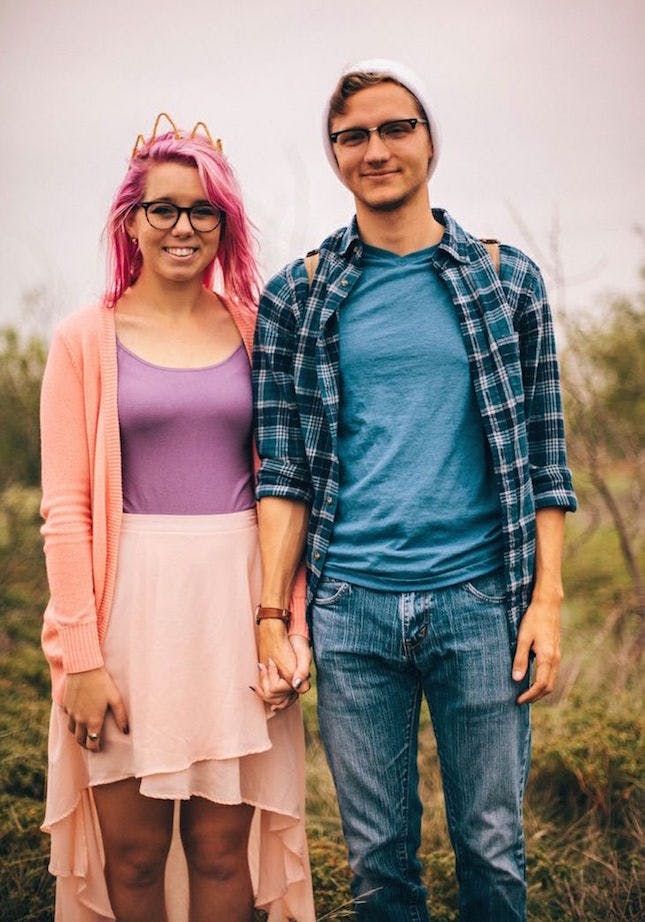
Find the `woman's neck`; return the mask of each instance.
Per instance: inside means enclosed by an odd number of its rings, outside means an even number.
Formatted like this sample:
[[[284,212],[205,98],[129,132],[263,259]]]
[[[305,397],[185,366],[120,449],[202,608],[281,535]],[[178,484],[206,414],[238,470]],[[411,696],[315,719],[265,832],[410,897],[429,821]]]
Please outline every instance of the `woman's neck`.
[[[211,295],[204,286],[200,277],[189,282],[173,282],[149,275],[144,270],[124,297],[129,312],[143,314],[151,312],[171,318],[189,317],[202,309]]]

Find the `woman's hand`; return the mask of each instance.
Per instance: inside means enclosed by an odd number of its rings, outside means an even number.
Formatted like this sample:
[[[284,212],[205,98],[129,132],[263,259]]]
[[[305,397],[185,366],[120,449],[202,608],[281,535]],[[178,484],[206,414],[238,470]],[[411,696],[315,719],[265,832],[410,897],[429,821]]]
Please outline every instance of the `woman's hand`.
[[[258,663],[259,676],[257,684],[253,691],[274,711],[282,710],[288,707],[297,700],[298,694],[281,676],[273,659],[269,658],[267,664]]]
[[[311,650],[307,638],[299,635],[288,636],[282,623],[262,621],[260,626],[259,635],[259,681],[254,690],[274,711],[286,709],[297,700],[298,696],[305,693],[310,689],[309,674],[311,659]]]
[[[127,713],[121,696],[105,666],[84,672],[66,674],[63,706],[69,718],[68,728],[80,745],[92,751],[99,751],[101,747],[101,735],[103,724],[107,710],[111,709],[118,727],[126,735],[129,731]]]

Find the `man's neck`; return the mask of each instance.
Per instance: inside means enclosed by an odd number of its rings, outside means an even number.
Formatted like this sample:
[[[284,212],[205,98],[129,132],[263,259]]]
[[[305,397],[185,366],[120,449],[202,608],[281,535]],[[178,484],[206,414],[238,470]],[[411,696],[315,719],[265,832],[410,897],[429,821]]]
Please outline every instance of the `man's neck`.
[[[436,245],[442,238],[444,227],[434,218],[428,199],[419,202],[407,203],[392,211],[379,211],[367,208],[360,202],[356,202],[356,210],[359,233],[363,243],[389,251],[402,256]]]

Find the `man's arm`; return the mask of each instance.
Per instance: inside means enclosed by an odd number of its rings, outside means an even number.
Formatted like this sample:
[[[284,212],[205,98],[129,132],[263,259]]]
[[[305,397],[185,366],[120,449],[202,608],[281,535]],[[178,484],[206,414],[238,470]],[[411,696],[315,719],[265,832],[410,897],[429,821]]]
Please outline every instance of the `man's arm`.
[[[538,267],[530,263],[525,274],[519,308],[518,328],[522,375],[524,388],[524,409],[528,442],[529,465],[536,509],[556,507],[568,511],[575,511],[576,503],[571,474],[567,463],[561,389],[553,321],[544,282]]]
[[[517,699],[519,704],[536,701],[553,691],[557,676],[560,658],[560,612],[563,596],[561,570],[565,513],[576,509],[576,501],[570,471],[567,465],[560,383],[552,316],[543,279],[537,267],[531,263],[526,278],[527,283],[520,309],[519,337],[524,388],[530,470],[536,509],[536,548],[535,577],[531,602],[521,621],[512,673],[515,680],[522,680],[528,668],[530,651],[535,654],[536,670],[533,685]]]
[[[536,669],[534,681],[529,689],[517,698],[517,704],[523,704],[536,701],[553,691],[560,663],[560,612],[563,595],[561,572],[565,511],[555,507],[537,509],[536,518],[536,549],[535,580],[531,602],[521,622],[512,670],[512,678],[518,682],[525,676],[529,663],[529,655],[532,650],[535,655]]]
[[[287,607],[295,575],[303,556],[306,541],[309,512],[308,505],[300,501],[279,497],[266,496],[259,502],[259,526],[263,579],[261,601],[262,606],[271,607]]]
[[[257,494],[259,501],[259,528],[263,575],[262,605],[268,607],[289,607],[294,578],[303,556],[312,492],[311,482],[294,389],[293,374],[295,343],[295,319],[293,309],[297,305],[295,279],[286,270],[270,282],[260,301],[254,352],[253,373],[257,449],[261,460]],[[308,677],[311,657],[307,638],[295,634],[289,637],[283,623],[278,620],[263,620],[258,627],[258,637],[261,687],[265,695],[292,694],[294,689],[301,693],[309,689]]]
[[[262,563],[262,584],[261,605],[267,607],[284,608],[288,606],[295,574],[302,560],[306,540],[309,506],[300,501],[270,496],[259,500],[259,532]],[[258,651],[260,663],[268,667],[270,659],[276,666],[281,680],[265,683],[274,695],[282,690],[286,695],[294,688],[300,693],[306,692],[310,687],[308,679],[311,658],[308,640],[298,635],[288,636],[284,623],[277,619],[264,619],[258,625]]]

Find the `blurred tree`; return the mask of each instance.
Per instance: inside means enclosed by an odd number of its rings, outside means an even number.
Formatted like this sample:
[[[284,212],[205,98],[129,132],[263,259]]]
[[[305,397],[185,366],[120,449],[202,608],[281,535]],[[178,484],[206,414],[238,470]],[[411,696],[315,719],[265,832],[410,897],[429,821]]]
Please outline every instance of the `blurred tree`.
[[[593,606],[594,591],[590,588],[597,576],[587,555],[591,545],[583,549],[584,539],[603,534],[608,522],[614,531],[631,589],[616,595],[612,604],[603,611],[602,623],[596,636],[588,644],[592,668],[596,673],[598,655],[609,656],[614,665],[613,694],[619,694],[635,675],[640,675],[639,665],[645,643],[645,603],[642,574],[643,548],[643,445],[645,433],[645,397],[643,393],[643,357],[645,353],[645,286],[632,298],[621,297],[609,300],[600,315],[560,310],[557,315],[567,341],[561,362],[566,411],[569,453],[581,506],[588,518],[588,525],[576,550],[579,561],[587,560],[589,604]],[[585,656],[579,656],[570,661],[563,695],[573,687],[584,666]],[[596,560],[603,575],[600,582],[614,583],[616,574],[607,573],[601,558]],[[610,637],[614,640],[616,653],[612,655]],[[612,556],[608,545],[605,553]]]
[[[42,338],[36,334],[23,338],[14,327],[0,329],[0,493],[13,482],[35,487],[40,481],[39,434],[39,400],[40,386],[46,358],[46,346]]]
[[[636,641],[636,648],[645,640],[645,604],[641,566],[643,551],[643,453],[645,402],[643,391],[643,358],[645,342],[645,266],[640,270],[641,288],[633,297],[608,298],[601,312],[572,310],[566,303],[567,290],[578,281],[588,281],[600,267],[596,265],[575,279],[565,269],[562,253],[562,238],[558,209],[554,210],[546,249],[541,246],[520,213],[509,203],[510,213],[546,276],[555,308],[555,316],[566,343],[561,357],[562,379],[565,401],[569,456],[576,476],[576,488],[589,516],[588,533],[594,532],[607,514],[617,535],[621,554],[634,591],[633,598],[624,601],[619,608],[626,614],[635,607],[642,623]],[[645,228],[635,225],[634,232],[645,243]],[[620,628],[625,621],[618,611],[615,624]]]
[[[645,395],[643,391],[643,357],[645,353],[645,290],[632,299],[618,298],[611,300],[600,316],[581,316],[568,311],[560,315],[566,336],[566,344],[562,365],[566,401],[570,453],[573,466],[586,477],[607,511],[616,530],[622,555],[636,594],[639,610],[643,610],[643,586],[641,573],[643,505],[643,453],[645,434]]]

